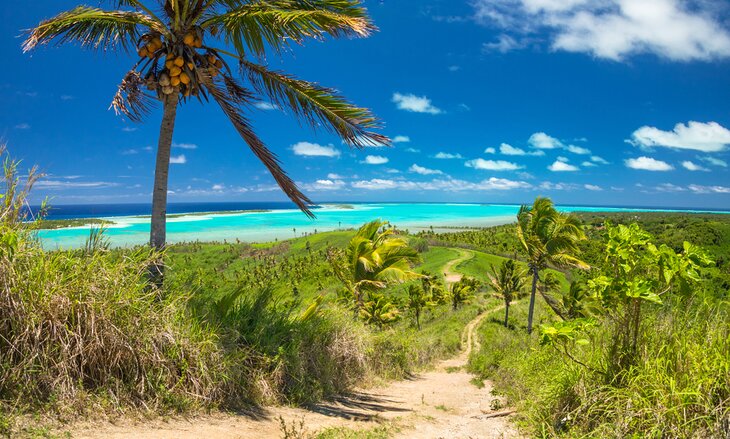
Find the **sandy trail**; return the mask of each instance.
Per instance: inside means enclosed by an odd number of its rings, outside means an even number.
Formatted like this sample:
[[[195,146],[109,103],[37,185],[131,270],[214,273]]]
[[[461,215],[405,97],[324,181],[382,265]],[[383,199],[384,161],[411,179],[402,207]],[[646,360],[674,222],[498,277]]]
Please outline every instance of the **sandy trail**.
[[[290,425],[303,419],[308,434],[332,427],[345,427],[355,429],[372,429],[384,421],[396,426],[400,429],[393,437],[426,439],[507,438],[520,437],[506,417],[487,418],[493,398],[489,381],[481,389],[471,383],[473,376],[464,370],[471,350],[480,348],[475,332],[480,322],[489,314],[502,308],[501,306],[479,315],[466,326],[462,335],[463,350],[457,357],[439,363],[433,371],[422,373],[405,380],[388,383],[381,387],[357,391],[341,397],[304,408],[266,407],[250,413],[233,414],[220,414],[191,418],[102,425],[94,424],[71,432],[73,438],[153,438],[157,439],[198,438],[212,439],[233,438],[281,438],[280,418]],[[466,250],[460,250],[460,257],[450,262],[443,268],[448,283],[457,282],[462,277],[452,269],[474,254]]]
[[[474,253],[471,251],[463,249],[454,249],[459,252],[459,256],[457,258],[450,261],[443,267],[444,276],[446,284],[451,284],[460,281],[463,276],[462,274],[454,270],[455,267],[474,256]]]

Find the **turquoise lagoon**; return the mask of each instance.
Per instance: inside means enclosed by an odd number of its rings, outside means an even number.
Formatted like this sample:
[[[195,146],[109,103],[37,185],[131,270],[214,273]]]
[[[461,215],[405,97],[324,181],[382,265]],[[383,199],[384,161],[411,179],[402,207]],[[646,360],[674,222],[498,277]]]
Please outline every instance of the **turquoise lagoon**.
[[[433,228],[473,227],[506,224],[513,222],[519,209],[519,205],[426,203],[374,203],[345,205],[326,204],[315,210],[316,219],[310,219],[298,210],[280,210],[207,214],[194,212],[170,217],[167,222],[167,239],[169,243],[199,241],[234,241],[261,242],[288,239],[310,233],[357,227],[366,222],[379,218],[387,221],[401,229],[418,230]],[[149,217],[129,216],[116,216],[104,218],[114,223],[107,226],[106,235],[113,246],[131,246],[148,243],[150,226]],[[90,225],[51,230],[42,230],[37,233],[46,249],[81,247],[89,235]],[[669,212],[678,210],[598,207],[557,206],[564,211],[627,212],[634,211],[656,211]],[[684,210],[680,212],[707,212]]]

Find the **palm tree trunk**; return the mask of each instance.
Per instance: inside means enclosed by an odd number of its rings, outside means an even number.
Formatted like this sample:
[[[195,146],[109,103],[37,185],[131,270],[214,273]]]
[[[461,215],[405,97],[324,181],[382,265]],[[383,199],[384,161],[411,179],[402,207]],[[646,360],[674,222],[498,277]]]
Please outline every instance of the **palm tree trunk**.
[[[533,268],[533,274],[532,287],[530,301],[529,306],[528,321],[528,325],[527,329],[529,335],[532,333],[533,320],[534,312],[534,307],[538,282],[539,278],[539,272],[537,268]]]
[[[507,329],[508,327],[508,323],[509,311],[510,301],[505,301],[505,318],[504,325]]]
[[[166,242],[166,212],[169,168],[173,134],[179,97],[176,92],[163,98],[163,118],[161,124],[157,152],[153,192],[150,238],[150,245],[157,250],[163,250]],[[161,286],[163,275],[164,266],[161,260],[157,260],[150,268],[151,279],[154,284]]]

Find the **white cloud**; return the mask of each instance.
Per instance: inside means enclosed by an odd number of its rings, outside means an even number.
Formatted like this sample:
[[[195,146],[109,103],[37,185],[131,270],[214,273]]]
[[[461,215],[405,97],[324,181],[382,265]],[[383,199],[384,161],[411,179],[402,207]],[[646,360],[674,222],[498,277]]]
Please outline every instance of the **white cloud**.
[[[592,162],[600,164],[605,164],[603,165],[609,164],[609,162],[599,156],[594,155],[590,157]]]
[[[492,147],[489,147],[485,149],[484,153],[489,154],[494,154],[496,153],[496,149]]]
[[[35,188],[40,188],[52,190],[75,189],[96,189],[120,186],[118,183],[99,181],[86,182],[73,179],[71,181],[65,180],[46,180],[42,179],[37,181],[34,185]]]
[[[570,161],[569,160],[567,157],[563,156],[559,156],[555,159],[557,159],[557,161],[564,162],[566,163]]]
[[[315,157],[339,157],[341,152],[330,145],[325,146],[309,142],[299,142],[291,146],[291,148],[295,155]]]
[[[500,34],[495,41],[485,43],[481,46],[484,52],[495,52],[504,53],[523,48],[527,46],[527,40],[523,38],[518,40],[511,36],[506,34]]]
[[[475,17],[479,22],[505,30],[506,36],[501,38],[496,47],[508,50],[521,48],[519,44],[510,43],[530,36],[547,34],[551,49],[589,54],[596,57],[619,61],[633,55],[652,54],[675,61],[709,60],[730,57],[730,35],[715,8],[714,1],[646,0],[477,0],[473,3],[476,9]]]
[[[138,154],[138,150],[134,149],[128,149],[121,152],[122,155],[133,155]]]
[[[703,157],[699,157],[699,159],[711,165],[721,167],[728,167],[728,165],[726,161],[713,157],[709,156],[705,156]]]
[[[545,155],[544,151],[540,150],[532,151],[529,152],[517,147],[511,145],[503,142],[500,146],[500,153],[504,155],[515,156],[524,156],[528,155],[537,156],[543,156]]]
[[[672,131],[664,131],[654,127],[646,126],[641,127],[632,134],[632,139],[628,142],[641,147],[665,147],[669,148],[695,150],[705,152],[717,152],[725,150],[730,143],[730,131],[717,123],[711,122],[706,123],[691,121],[686,124],[678,123]]]
[[[655,187],[655,189],[660,192],[683,192],[687,190],[683,187],[679,186],[669,183],[664,183],[659,185]]]
[[[586,167],[594,167],[598,166],[593,162],[589,161],[583,161],[581,164],[581,166]]]
[[[548,167],[549,170],[555,172],[572,172],[580,170],[578,167],[567,163],[567,160],[561,160],[560,156],[555,162]]]
[[[455,154],[442,152],[438,152],[434,157],[434,158],[439,159],[460,159],[464,158],[459,153]]]
[[[303,184],[302,186],[305,190],[310,191],[327,191],[340,190],[345,189],[346,185],[344,181],[340,180],[326,179],[321,179],[316,181],[313,183]]]
[[[173,143],[172,146],[173,148],[177,148],[191,150],[197,149],[198,146],[196,144],[188,143]]]
[[[540,149],[551,149],[562,148],[563,144],[558,139],[554,138],[543,132],[537,132],[532,134],[528,140],[528,142],[532,147]]]
[[[123,127],[122,130],[124,132],[134,132],[138,130],[138,128],[136,127]]]
[[[704,186],[692,184],[687,187],[692,191],[698,193],[715,193],[730,194],[730,187],[720,186]]]
[[[625,160],[625,165],[629,168],[641,170],[656,171],[669,171],[674,169],[674,167],[663,161],[654,159],[654,158],[643,156],[638,158],[633,158]]]
[[[584,155],[591,154],[590,150],[586,148],[574,145],[568,145],[564,148],[568,151],[572,153],[580,155]]]
[[[392,140],[393,143],[405,143],[410,142],[410,140],[409,136],[401,135],[396,135]]]
[[[270,111],[278,109],[278,107],[273,104],[265,101],[255,102],[254,106],[259,109],[262,110],[266,111]]]
[[[187,162],[186,157],[184,154],[182,154],[178,156],[174,156],[170,157],[170,164],[184,164]]]
[[[418,164],[413,164],[409,169],[410,172],[416,173],[422,175],[434,175],[443,174],[443,172],[439,170],[431,169],[417,165]]]
[[[386,157],[374,155],[368,155],[362,163],[368,164],[371,165],[378,165],[385,164],[389,162],[389,159]]]
[[[420,153],[421,151],[420,149],[416,149],[416,148],[409,147],[409,148],[404,149],[404,151],[412,153]]]
[[[346,177],[340,175],[335,173],[329,173],[327,176],[328,179],[334,180],[338,180],[346,178]]]
[[[681,164],[684,168],[690,171],[708,171],[710,170],[706,168],[691,161],[683,161]]]
[[[574,184],[568,183],[554,183],[547,181],[540,184],[540,188],[544,190],[574,190],[578,188],[578,186]]]
[[[474,168],[475,169],[497,171],[510,171],[520,169],[523,167],[515,163],[510,162],[501,160],[486,160],[479,158],[478,159],[470,160],[465,163],[465,166]]]
[[[397,92],[393,94],[392,101],[396,104],[397,108],[403,110],[411,112],[434,114],[439,114],[443,112],[432,104],[430,99],[425,96],[417,96],[413,94],[402,94]]]
[[[210,188],[214,191],[221,191],[225,189],[225,186],[221,184],[215,184]]]
[[[591,191],[601,191],[604,189],[599,186],[590,184],[586,184],[585,183],[584,188]]]
[[[27,123],[22,123],[14,126],[16,127],[14,128],[21,130],[27,130],[31,128],[31,125]]]
[[[353,188],[372,190],[406,190],[429,191],[457,192],[464,191],[485,191],[522,189],[531,188],[530,184],[523,181],[517,181],[493,177],[479,182],[472,182],[456,179],[437,179],[426,182],[417,182],[405,180],[377,179],[359,181],[352,184]]]

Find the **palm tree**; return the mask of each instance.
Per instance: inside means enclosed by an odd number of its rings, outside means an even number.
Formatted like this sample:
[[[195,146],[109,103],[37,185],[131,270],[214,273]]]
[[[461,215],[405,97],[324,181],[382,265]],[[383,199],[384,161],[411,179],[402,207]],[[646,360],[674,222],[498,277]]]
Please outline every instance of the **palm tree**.
[[[408,246],[407,241],[395,235],[394,230],[384,228],[385,222],[379,220],[375,220],[362,226],[349,243],[342,258],[335,254],[334,250],[330,251],[328,258],[335,274],[343,283],[348,291],[352,295],[355,315],[357,316],[363,304],[364,294],[373,292],[386,287],[391,284],[402,283],[409,280],[418,279],[421,275],[411,270],[411,265],[420,260],[418,252]]]
[[[311,201],[285,173],[278,158],[255,133],[246,114],[262,98],[294,115],[301,121],[313,127],[321,126],[340,136],[347,145],[359,148],[390,143],[389,138],[368,130],[379,127],[379,123],[369,110],[351,104],[334,90],[270,69],[262,63],[268,51],[279,55],[293,43],[299,44],[308,38],[321,39],[325,37],[366,37],[376,29],[358,0],[108,0],[112,11],[88,6],[78,6],[42,22],[30,31],[23,47],[26,52],[48,43],[78,43],[82,48],[130,51],[135,48],[139,59],[125,75],[111,103],[114,109],[134,122],[141,122],[157,100],[162,103],[163,113],[158,144],[153,192],[150,243],[154,248],[163,249],[166,241],[166,214],[168,175],[173,133],[178,106],[193,98],[207,102],[212,98],[221,108],[245,143],[266,167],[285,194],[306,214],[311,217]]]
[[[532,206],[522,205],[517,216],[516,233],[522,249],[526,253],[529,271],[532,275],[532,286],[528,317],[528,333],[532,333],[535,297],[539,280],[540,271],[551,265],[560,268],[575,267],[583,269],[589,268],[588,264],[574,256],[579,253],[578,242],[586,238],[581,226],[580,220],[572,214],[564,214],[557,211],[549,198],[537,197]]]
[[[359,311],[359,315],[367,324],[376,325],[377,327],[382,329],[384,325],[394,322],[399,318],[400,314],[399,310],[394,304],[390,302],[381,294],[370,293],[367,301]]]
[[[420,331],[421,327],[420,320],[421,313],[424,308],[435,305],[430,294],[430,290],[425,290],[422,285],[412,284],[407,287],[408,299],[407,305],[409,309],[413,311],[416,328]]]
[[[490,287],[505,301],[505,313],[504,326],[508,328],[509,309],[511,302],[514,300],[525,285],[527,281],[524,275],[524,270],[519,270],[515,261],[511,259],[507,259],[501,265],[498,270],[493,264],[490,271],[487,275]]]
[[[452,284],[450,290],[450,296],[453,310],[457,310],[459,306],[465,303],[468,303],[472,295],[475,290],[474,286],[474,282],[469,281],[466,277]]]

